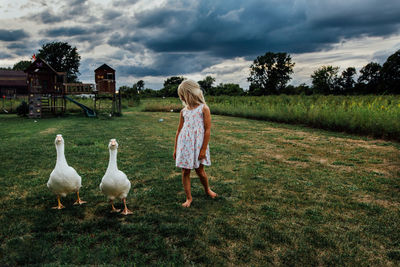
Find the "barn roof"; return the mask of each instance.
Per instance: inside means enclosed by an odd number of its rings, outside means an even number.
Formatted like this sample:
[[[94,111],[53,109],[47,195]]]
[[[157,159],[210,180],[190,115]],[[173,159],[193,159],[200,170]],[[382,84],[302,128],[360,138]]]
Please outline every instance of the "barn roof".
[[[102,69],[115,71],[115,70],[106,64],[104,64],[102,65],[96,69],[95,68],[95,72],[98,70]]]
[[[25,86],[23,87],[27,86],[26,81],[26,73],[23,72],[25,71],[5,70],[0,70],[0,87],[4,87]]]

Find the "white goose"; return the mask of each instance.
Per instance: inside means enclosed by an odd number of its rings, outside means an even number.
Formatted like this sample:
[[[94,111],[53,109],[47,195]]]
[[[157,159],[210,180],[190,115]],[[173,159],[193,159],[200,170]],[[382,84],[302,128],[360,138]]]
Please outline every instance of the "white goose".
[[[57,152],[57,158],[56,165],[53,171],[51,172],[50,177],[47,183],[47,187],[57,195],[58,205],[52,209],[60,209],[64,208],[60,201],[60,196],[65,197],[68,193],[73,192],[77,192],[77,199],[74,205],[86,203],[86,201],[82,201],[79,196],[79,190],[81,186],[81,178],[75,170],[67,164],[64,153],[64,140],[61,134],[58,134],[55,140],[55,144]]]
[[[115,139],[111,139],[108,146],[110,155],[108,167],[105,174],[102,179],[100,186],[100,190],[110,199],[112,207],[112,212],[118,212],[121,210],[115,208],[112,201],[116,198],[122,199],[124,203],[124,209],[121,213],[125,215],[132,214],[132,212],[127,208],[126,203],[126,198],[130,190],[131,184],[126,175],[122,171],[118,170],[117,163],[117,154],[118,144]]]

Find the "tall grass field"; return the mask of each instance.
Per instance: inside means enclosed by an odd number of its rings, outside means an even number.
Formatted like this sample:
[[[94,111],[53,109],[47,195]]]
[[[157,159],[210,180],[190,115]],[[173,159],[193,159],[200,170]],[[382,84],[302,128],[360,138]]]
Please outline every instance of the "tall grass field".
[[[189,209],[181,208],[185,196],[181,182],[181,170],[176,168],[172,157],[179,114],[174,112],[142,112],[143,107],[125,108],[122,117],[85,118],[81,113],[72,113],[60,118],[33,119],[21,118],[14,115],[0,115],[0,266],[32,265],[37,266],[252,266],[400,266],[400,146],[398,142],[286,124],[228,116],[213,115],[210,145],[212,166],[206,168],[212,189],[220,195],[215,201],[206,196],[198,178],[192,173],[192,187],[193,203]],[[58,203],[56,197],[45,185],[56,162],[54,141],[56,134],[62,134],[65,141],[65,155],[68,162],[82,177],[81,198],[88,203],[74,207],[75,193],[62,198],[63,210],[50,209]],[[132,184],[126,203],[133,214],[128,216],[110,213],[110,204],[98,188],[107,167],[109,154],[107,146],[110,138],[116,138],[119,144],[118,155],[118,168],[126,173]],[[208,98],[212,110],[247,111],[239,105],[244,100],[252,110],[269,105],[250,98]],[[277,114],[283,98],[272,97],[269,102]],[[361,107],[368,113],[368,102],[379,114],[376,102],[364,98]],[[287,111],[294,110],[296,97],[288,97]],[[332,100],[328,96],[326,107],[333,113]],[[357,110],[348,97],[348,109]],[[122,208],[122,202],[115,201],[116,208]],[[320,104],[311,109],[323,110]],[[153,103],[144,104],[160,105],[159,100]],[[390,101],[388,96],[379,101]],[[385,108],[394,105],[386,102]]]
[[[342,131],[396,140],[400,140],[400,96],[389,95],[385,96],[365,95],[367,96],[334,96],[314,95],[310,96],[298,95],[291,96],[283,95],[277,96],[245,97],[235,97],[225,96],[215,97],[207,96],[206,100],[213,114],[225,115],[287,123],[302,124],[313,127],[337,131]],[[147,100],[145,107],[145,111],[161,111],[180,110],[182,106],[178,98],[168,98],[166,99],[157,99]]]

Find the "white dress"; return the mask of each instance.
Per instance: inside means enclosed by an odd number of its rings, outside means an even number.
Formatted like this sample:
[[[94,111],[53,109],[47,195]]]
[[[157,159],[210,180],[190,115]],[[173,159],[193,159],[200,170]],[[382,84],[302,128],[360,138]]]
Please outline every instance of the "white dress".
[[[200,104],[199,106],[192,110],[185,108],[182,111],[184,119],[184,124],[179,134],[177,142],[176,157],[176,166],[180,168],[191,169],[195,169],[199,168],[201,163],[202,164],[207,166],[211,166],[209,147],[207,144],[206,154],[206,158],[199,161],[198,157],[203,144],[204,136],[204,122],[202,109],[203,109],[204,104]]]

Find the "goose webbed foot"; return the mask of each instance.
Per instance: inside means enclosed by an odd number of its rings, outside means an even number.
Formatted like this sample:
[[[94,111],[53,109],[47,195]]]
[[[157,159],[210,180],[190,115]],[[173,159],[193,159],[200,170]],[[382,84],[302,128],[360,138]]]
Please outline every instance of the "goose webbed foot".
[[[128,209],[126,205],[126,200],[125,198],[123,199],[124,205],[124,209],[121,213],[121,214],[126,215],[133,214],[133,212]]]
[[[120,209],[116,209],[113,204],[113,200],[109,201],[111,202],[112,210],[109,212],[113,213],[117,213],[121,211]]]
[[[77,199],[75,203],[73,204],[76,205],[80,205],[88,202],[81,200],[79,196],[79,192],[77,192]]]
[[[64,208],[66,207],[62,205],[60,201],[60,197],[58,194],[57,197],[58,205],[54,207],[51,208],[54,209],[58,209],[59,210]]]

